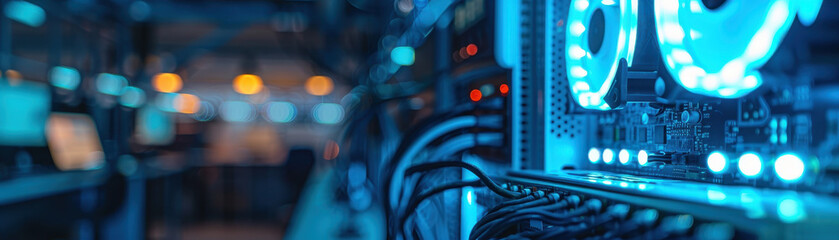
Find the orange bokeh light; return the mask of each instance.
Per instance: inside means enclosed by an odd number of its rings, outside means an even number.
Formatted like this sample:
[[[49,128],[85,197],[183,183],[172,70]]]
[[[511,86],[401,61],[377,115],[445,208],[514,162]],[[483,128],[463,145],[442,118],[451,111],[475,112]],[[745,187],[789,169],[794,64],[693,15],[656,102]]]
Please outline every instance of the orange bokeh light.
[[[324,151],[324,159],[328,160],[332,160],[338,157],[338,155],[340,151],[340,148],[336,141],[330,140],[328,140],[325,146]]]
[[[188,114],[192,114],[197,112],[200,108],[200,100],[196,95],[182,93],[177,95],[173,103],[176,110],[181,113]]]
[[[262,90],[263,86],[263,81],[259,76],[251,74],[243,74],[236,77],[233,82],[233,87],[236,92],[243,94],[250,95],[258,93]]]
[[[482,96],[482,95],[481,91],[477,89],[473,89],[470,93],[470,99],[475,102],[481,100]]]
[[[334,88],[334,84],[332,79],[326,76],[313,76],[308,78],[305,84],[305,89],[309,94],[317,96],[322,96],[330,94]]]
[[[169,93],[173,93],[181,90],[183,84],[180,76],[176,74],[172,73],[161,73],[154,76],[152,80],[152,84],[155,89],[160,92]]]

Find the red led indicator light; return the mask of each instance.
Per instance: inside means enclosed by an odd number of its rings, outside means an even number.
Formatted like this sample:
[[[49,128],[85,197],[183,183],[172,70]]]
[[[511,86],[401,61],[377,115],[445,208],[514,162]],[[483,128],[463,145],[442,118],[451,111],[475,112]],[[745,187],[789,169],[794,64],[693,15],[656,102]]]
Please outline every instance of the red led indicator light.
[[[499,92],[503,95],[501,96],[506,96],[509,92],[509,86],[506,84],[501,84],[499,87]]]
[[[466,51],[469,56],[473,56],[477,54],[478,50],[478,47],[474,44],[470,44],[466,47]]]
[[[470,93],[470,99],[475,102],[481,100],[482,96],[482,95],[481,91],[477,89],[473,89]]]

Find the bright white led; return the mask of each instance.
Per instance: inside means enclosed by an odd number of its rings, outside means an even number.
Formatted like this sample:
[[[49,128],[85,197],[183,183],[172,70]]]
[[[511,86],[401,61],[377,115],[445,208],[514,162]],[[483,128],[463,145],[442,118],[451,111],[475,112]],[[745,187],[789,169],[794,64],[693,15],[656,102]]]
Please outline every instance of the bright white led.
[[[620,150],[618,155],[620,163],[623,164],[628,164],[630,156],[630,155],[628,151],[629,150],[624,149]]]
[[[639,165],[643,165],[642,166],[646,164],[648,160],[648,153],[644,150],[640,150],[638,154],[638,161]]]
[[[578,0],[580,1],[576,1],[574,5],[576,10],[579,11],[587,10],[585,9],[588,8],[589,4],[590,3],[586,0]]]
[[[570,26],[570,31],[573,36],[577,36],[577,37],[581,36],[584,31],[585,33],[586,27],[581,23],[583,22],[575,21]]]
[[[585,82],[578,82],[574,84],[573,89],[575,91],[588,91],[590,90],[590,86]]]
[[[602,158],[605,163],[610,164],[613,162],[614,158],[614,154],[613,150],[609,149],[605,149],[602,154]]]
[[[595,163],[599,161],[600,159],[600,151],[596,148],[591,148],[588,153],[588,158],[590,162]]]
[[[739,158],[738,163],[738,167],[740,172],[744,175],[748,177],[754,177],[761,173],[762,169],[762,160],[757,154],[753,153],[745,153]]]
[[[662,30],[664,31],[665,35],[663,35],[666,42],[674,44],[681,44],[683,39],[684,39],[685,34],[684,30],[680,25],[673,23],[669,24],[666,24]]]
[[[571,76],[578,78],[580,78],[584,77],[588,75],[588,73],[586,70],[579,66],[573,66],[571,70]]]
[[[578,45],[573,45],[569,48],[568,52],[570,57],[574,59],[580,59],[585,56],[586,56],[586,51],[583,49]]]
[[[679,63],[682,64],[688,64],[693,63],[693,59],[687,51],[680,49],[674,49],[671,54],[674,60]]]
[[[725,155],[724,155],[720,152],[713,152],[708,156],[707,160],[707,164],[710,170],[715,173],[720,173],[726,170],[728,164],[728,160]]]
[[[791,153],[787,153],[782,155],[775,160],[774,167],[776,173],[779,178],[785,181],[795,181],[799,180],[802,176],[804,172],[805,167],[803,161],[797,156]]]

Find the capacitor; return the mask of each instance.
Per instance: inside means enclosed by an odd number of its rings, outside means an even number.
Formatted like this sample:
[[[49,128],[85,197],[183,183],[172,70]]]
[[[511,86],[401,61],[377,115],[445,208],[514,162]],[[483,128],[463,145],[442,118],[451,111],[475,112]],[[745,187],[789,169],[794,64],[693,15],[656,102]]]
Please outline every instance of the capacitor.
[[[695,124],[699,122],[700,120],[700,113],[697,111],[688,110],[684,110],[681,115],[681,121],[685,123],[691,124]]]

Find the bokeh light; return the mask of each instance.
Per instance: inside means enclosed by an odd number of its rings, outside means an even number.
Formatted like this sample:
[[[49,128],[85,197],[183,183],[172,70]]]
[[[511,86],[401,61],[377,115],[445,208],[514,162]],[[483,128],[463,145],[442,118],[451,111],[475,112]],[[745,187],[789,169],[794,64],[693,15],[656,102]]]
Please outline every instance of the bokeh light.
[[[474,90],[471,90],[469,95],[470,99],[474,102],[480,101],[482,97],[482,95],[481,91],[477,89],[472,89]]]
[[[254,118],[255,112],[254,108],[250,103],[243,101],[226,101],[222,103],[220,108],[221,118],[226,121],[231,122],[251,122]]]
[[[181,77],[179,75],[172,73],[161,73],[156,75],[152,79],[152,84],[156,91],[167,93],[172,93],[180,91],[183,85]]]
[[[233,82],[233,87],[235,91],[239,93],[248,95],[255,94],[259,92],[263,89],[263,81],[259,76],[251,74],[243,74],[236,77]]]
[[[397,47],[392,50],[390,55],[393,62],[399,65],[406,66],[412,65],[415,60],[415,55],[414,48],[406,46]]]
[[[188,114],[192,114],[198,112],[201,106],[201,100],[196,96],[191,94],[181,93],[176,96],[173,103],[176,110],[181,113]]]
[[[104,94],[115,96],[121,95],[123,90],[127,87],[128,83],[127,79],[124,77],[119,75],[106,73],[102,73],[97,76],[96,81],[96,87],[98,91]]]
[[[344,110],[342,106],[338,104],[332,103],[319,103],[313,107],[313,117],[316,122],[323,124],[334,124],[338,123],[343,120]]]
[[[339,147],[338,143],[332,140],[328,140],[324,148],[324,159],[329,160],[331,160],[336,159],[340,151],[340,147]]]
[[[119,100],[120,104],[127,107],[136,108],[140,106],[145,103],[146,97],[145,92],[141,89],[133,86],[129,86],[125,88]]]
[[[296,109],[295,105],[289,102],[281,102],[271,102],[265,105],[264,115],[266,119],[273,122],[286,123],[293,121],[296,116]]]
[[[51,69],[49,76],[51,84],[59,88],[70,90],[75,90],[79,86],[81,78],[80,77],[80,73],[75,68],[60,66],[56,66]]]
[[[309,94],[317,96],[321,96],[330,94],[334,88],[334,84],[332,79],[326,76],[313,76],[308,78],[305,84],[305,89]]]
[[[473,56],[477,54],[478,52],[478,47],[474,44],[468,44],[466,48],[466,52],[469,56]]]

